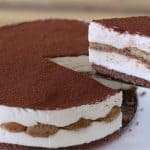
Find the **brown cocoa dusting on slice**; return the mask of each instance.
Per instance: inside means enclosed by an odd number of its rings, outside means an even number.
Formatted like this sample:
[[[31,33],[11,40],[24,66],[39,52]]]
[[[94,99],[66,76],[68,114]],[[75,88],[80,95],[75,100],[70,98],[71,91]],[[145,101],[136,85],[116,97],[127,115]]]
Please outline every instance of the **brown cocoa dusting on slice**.
[[[37,125],[29,127],[27,127],[26,133],[34,137],[47,137],[51,135],[54,135],[57,131],[58,133],[59,128],[57,128],[57,127],[53,125],[49,125],[38,123],[37,124]]]
[[[4,123],[0,126],[3,128],[9,131],[10,132],[22,132],[26,131],[26,127],[20,124],[13,122],[6,122],[8,123]]]

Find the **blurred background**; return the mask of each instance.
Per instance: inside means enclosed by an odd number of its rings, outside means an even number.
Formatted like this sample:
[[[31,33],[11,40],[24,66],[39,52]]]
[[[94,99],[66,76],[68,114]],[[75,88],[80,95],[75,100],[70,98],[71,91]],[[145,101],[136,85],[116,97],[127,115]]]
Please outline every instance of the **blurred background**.
[[[97,18],[121,17],[124,16],[146,15],[150,15],[150,0],[0,0],[0,25],[2,25],[19,22],[24,21],[32,20],[42,18],[56,18],[54,17],[61,18],[76,18],[89,20]]]

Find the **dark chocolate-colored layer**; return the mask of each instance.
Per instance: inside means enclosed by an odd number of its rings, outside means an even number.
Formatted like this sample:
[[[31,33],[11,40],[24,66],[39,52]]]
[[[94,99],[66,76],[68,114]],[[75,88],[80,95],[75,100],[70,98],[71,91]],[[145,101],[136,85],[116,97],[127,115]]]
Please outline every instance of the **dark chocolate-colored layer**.
[[[148,16],[138,16],[136,17],[119,18],[105,19],[98,20],[95,20],[93,21],[101,24],[107,28],[113,29],[113,30],[118,32],[121,33],[129,32],[131,34],[137,34],[141,35],[150,36],[150,17]]]
[[[106,144],[111,141],[119,137],[119,136],[122,132],[124,128],[125,127],[130,123],[136,112],[137,106],[137,100],[136,93],[136,89],[133,89],[129,90],[124,90],[123,93],[123,103],[122,107],[123,117],[123,128],[115,133],[112,134],[103,139],[92,142],[88,144],[85,144],[77,146],[65,148],[58,149],[61,150],[92,150],[96,148],[100,148],[102,145]],[[0,149],[5,150],[49,150],[51,149],[43,148],[38,148],[22,146],[9,144],[0,144]]]
[[[118,72],[114,70],[111,70],[107,68],[100,65],[92,64],[92,66],[97,72],[98,73],[101,75],[103,75],[107,77],[111,77],[110,78],[118,80],[131,84],[131,83],[136,86],[138,85],[139,86],[150,88],[150,82],[149,82],[146,80],[133,76]]]
[[[117,91],[108,88],[85,76],[65,68],[49,61],[46,57],[71,56],[77,56],[83,54],[88,54],[87,48],[88,46],[87,34],[88,28],[88,24],[80,21],[70,20],[58,20],[53,19],[51,20],[30,22],[12,26],[8,26],[0,28],[0,105],[4,105],[16,107],[39,109],[58,109],[66,108],[88,104],[95,103],[96,101],[100,101],[105,100],[106,97],[110,95],[114,95]]]

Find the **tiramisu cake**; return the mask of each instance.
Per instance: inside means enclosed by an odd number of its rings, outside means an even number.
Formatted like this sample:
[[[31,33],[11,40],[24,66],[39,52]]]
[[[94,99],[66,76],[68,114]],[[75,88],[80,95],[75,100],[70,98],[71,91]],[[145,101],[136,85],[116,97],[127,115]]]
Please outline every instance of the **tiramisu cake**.
[[[90,44],[89,49],[89,59],[93,67],[96,71],[102,75],[130,83],[132,84],[150,88],[150,17],[146,17],[141,16],[141,17],[118,18],[109,19],[93,20],[89,26],[89,34],[88,36]]]
[[[3,149],[17,149],[17,146],[13,147],[13,145],[9,146],[6,144],[14,144],[32,147],[57,148],[79,145],[101,139],[119,130],[122,125],[122,114],[121,110],[122,98],[122,92],[104,86],[86,76],[58,65],[49,60],[48,57],[75,56],[79,56],[87,53],[88,42],[87,41],[87,31],[88,25],[83,22],[71,20],[48,20],[46,21],[37,21],[29,23],[23,23],[18,25],[2,27],[0,30],[0,107],[0,143],[0,147],[6,147]]]

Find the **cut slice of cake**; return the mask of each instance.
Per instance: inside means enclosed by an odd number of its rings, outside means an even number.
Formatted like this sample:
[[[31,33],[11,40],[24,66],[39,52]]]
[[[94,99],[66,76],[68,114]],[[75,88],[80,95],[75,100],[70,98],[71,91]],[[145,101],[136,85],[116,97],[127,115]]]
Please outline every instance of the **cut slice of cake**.
[[[89,34],[88,36],[90,44],[89,45],[89,59],[93,67],[96,71],[102,75],[123,81],[132,84],[150,88],[150,17],[143,16],[141,17],[117,18],[110,19],[94,20],[90,23],[89,28]]]

